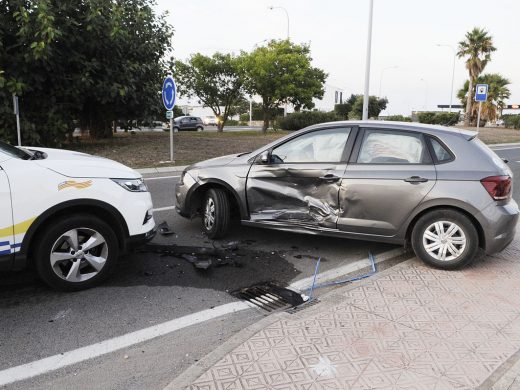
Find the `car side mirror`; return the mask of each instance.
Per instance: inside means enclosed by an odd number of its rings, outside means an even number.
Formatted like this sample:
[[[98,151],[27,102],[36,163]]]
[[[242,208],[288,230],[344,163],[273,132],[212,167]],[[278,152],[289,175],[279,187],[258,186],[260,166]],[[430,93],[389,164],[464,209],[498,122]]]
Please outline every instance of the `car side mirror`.
[[[265,152],[263,152],[260,156],[260,160],[261,164],[268,164],[269,162],[269,152],[267,151]]]

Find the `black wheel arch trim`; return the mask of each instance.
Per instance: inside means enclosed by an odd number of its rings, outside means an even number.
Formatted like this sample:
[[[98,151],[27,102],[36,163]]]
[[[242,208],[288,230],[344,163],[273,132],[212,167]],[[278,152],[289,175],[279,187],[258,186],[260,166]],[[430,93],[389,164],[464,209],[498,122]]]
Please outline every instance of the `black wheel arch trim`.
[[[75,199],[58,204],[41,213],[31,225],[25,234],[22,242],[20,251],[15,255],[23,258],[27,256],[32,240],[34,236],[42,225],[45,222],[64,211],[76,208],[87,207],[94,207],[108,213],[119,222],[118,226],[114,227],[114,231],[121,241],[121,245],[124,246],[126,239],[129,235],[128,227],[124,218],[118,210],[113,206],[103,201],[92,199]]]
[[[193,209],[191,204],[193,195],[195,193],[202,187],[211,186],[211,184],[216,184],[221,186],[225,188],[233,197],[235,201],[239,208],[240,216],[241,219],[249,219],[249,215],[246,207],[241,200],[239,195],[231,185],[224,181],[220,179],[214,178],[209,178],[203,182],[194,184],[188,191],[185,202],[184,211],[191,215]]]

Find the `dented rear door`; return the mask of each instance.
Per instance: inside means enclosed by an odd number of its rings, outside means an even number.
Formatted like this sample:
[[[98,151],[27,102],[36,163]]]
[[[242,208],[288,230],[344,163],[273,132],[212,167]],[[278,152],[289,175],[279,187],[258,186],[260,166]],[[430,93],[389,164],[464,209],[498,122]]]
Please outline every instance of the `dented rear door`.
[[[336,228],[339,212],[338,196],[349,150],[352,146],[356,129],[344,126],[313,131],[291,139],[272,149],[270,162],[266,164],[257,160],[251,167],[247,180],[246,191],[249,210],[252,222],[276,222],[317,228],[321,227]]]
[[[338,220],[338,228],[346,232],[360,235],[395,236],[404,222],[432,189],[436,182],[436,170],[422,134],[418,132],[376,128],[361,130],[344,176],[339,194],[341,210]]]

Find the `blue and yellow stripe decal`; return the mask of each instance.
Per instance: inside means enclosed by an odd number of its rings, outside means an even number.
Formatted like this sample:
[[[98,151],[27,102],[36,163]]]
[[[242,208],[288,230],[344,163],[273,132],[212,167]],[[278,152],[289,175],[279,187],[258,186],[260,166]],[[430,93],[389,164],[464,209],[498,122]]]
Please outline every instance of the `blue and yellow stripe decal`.
[[[18,252],[20,250],[22,237],[19,237],[18,244],[15,239],[15,241],[11,242],[12,238],[20,235],[24,235],[27,231],[36,218],[32,218],[16,224],[5,228],[0,228],[0,255],[6,255]]]

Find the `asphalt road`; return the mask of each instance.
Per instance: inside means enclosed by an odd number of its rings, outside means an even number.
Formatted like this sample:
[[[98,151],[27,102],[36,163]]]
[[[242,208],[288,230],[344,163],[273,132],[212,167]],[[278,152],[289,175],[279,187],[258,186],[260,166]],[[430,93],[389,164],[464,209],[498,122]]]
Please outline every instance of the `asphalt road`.
[[[377,254],[396,247],[365,242],[321,237],[307,236],[234,226],[228,240],[212,242],[202,235],[199,220],[190,221],[180,218],[169,207],[173,206],[173,184],[178,179],[175,174],[149,175],[147,181],[157,209],[165,208],[154,215],[158,223],[166,221],[175,233],[169,237],[157,236],[154,243],[174,243],[185,246],[224,247],[233,240],[238,248],[226,252],[231,264],[205,271],[196,269],[186,259],[163,255],[152,251],[127,255],[119,264],[114,276],[102,286],[83,292],[63,294],[50,290],[38,280],[32,271],[0,274],[0,330],[0,375],[2,370],[73,350],[191,314],[237,301],[229,292],[258,282],[273,281],[286,285],[296,280],[312,275],[317,257],[322,256],[321,272],[366,258],[369,249]],[[139,344],[39,376],[12,384],[8,388],[55,388],[124,389],[161,388],[196,361],[240,330],[257,321],[267,314],[254,309],[248,309],[171,333]],[[510,160],[509,164],[516,176],[520,178],[520,148],[501,147],[497,154]],[[520,179],[515,182],[514,197],[518,203],[520,196]]]

